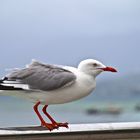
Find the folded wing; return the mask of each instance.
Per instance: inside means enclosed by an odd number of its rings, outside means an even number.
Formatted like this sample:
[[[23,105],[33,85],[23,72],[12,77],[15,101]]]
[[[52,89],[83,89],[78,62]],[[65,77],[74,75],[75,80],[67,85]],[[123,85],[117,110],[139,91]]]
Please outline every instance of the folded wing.
[[[16,82],[16,84],[21,84],[28,85],[30,89],[35,89],[39,90],[48,91],[57,89],[70,85],[74,83],[76,79],[76,76],[71,72],[61,67],[53,65],[45,64],[39,63],[41,62],[33,61],[28,67],[23,69],[19,69],[14,71],[7,76],[6,76],[5,80],[10,82],[9,83],[13,81],[14,82]]]

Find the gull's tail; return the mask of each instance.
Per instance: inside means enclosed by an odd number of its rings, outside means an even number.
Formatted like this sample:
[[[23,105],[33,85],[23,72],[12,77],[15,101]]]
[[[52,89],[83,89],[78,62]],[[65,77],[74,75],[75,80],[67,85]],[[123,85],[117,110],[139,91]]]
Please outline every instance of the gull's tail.
[[[15,87],[13,86],[9,83],[7,83],[7,79],[8,81],[7,77],[2,78],[4,79],[0,79],[0,91],[13,90],[24,90],[21,88]]]

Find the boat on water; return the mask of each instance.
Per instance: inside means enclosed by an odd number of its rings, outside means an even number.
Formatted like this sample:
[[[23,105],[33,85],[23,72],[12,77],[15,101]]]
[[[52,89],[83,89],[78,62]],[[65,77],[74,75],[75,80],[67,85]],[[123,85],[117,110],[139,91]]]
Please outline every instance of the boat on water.
[[[124,110],[120,107],[111,106],[104,108],[100,109],[94,108],[90,108],[86,110],[86,114],[91,115],[105,115],[103,114],[112,115],[118,115],[122,113],[123,111]]]

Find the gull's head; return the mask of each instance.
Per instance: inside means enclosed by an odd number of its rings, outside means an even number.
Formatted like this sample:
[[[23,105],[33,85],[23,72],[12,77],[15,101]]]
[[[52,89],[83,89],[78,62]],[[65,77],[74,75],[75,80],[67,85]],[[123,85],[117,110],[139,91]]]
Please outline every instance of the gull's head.
[[[106,66],[100,62],[96,60],[92,59],[89,59],[85,60],[81,62],[80,63],[78,67],[78,71],[79,70],[87,74],[91,75],[95,77],[102,72],[106,71],[111,72],[117,72],[117,70],[115,68]]]

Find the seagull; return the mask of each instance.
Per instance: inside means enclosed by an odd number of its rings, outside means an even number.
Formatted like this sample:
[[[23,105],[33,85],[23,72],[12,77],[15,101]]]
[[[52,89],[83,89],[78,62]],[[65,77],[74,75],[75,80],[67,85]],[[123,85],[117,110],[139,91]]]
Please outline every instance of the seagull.
[[[100,62],[96,60],[92,59],[88,59],[81,61],[77,68],[76,67],[66,66],[47,64],[39,62],[35,60],[34,60],[28,65],[24,68],[20,69],[15,69],[8,74],[3,78],[0,81],[0,91],[4,91],[3,94],[6,95],[14,96],[23,98],[29,100],[35,104],[33,108],[39,119],[42,127],[46,127],[48,130],[52,131],[53,129],[57,129],[60,127],[64,127],[68,128],[68,123],[60,123],[55,121],[47,111],[48,105],[59,104],[61,104],[71,102],[82,98],[90,94],[94,90],[96,86],[96,82],[95,80],[96,76],[105,71],[113,72],[117,72],[116,68],[106,66]],[[42,111],[50,121],[51,123],[46,122],[43,118],[38,109],[39,105],[45,105],[42,109]]]

